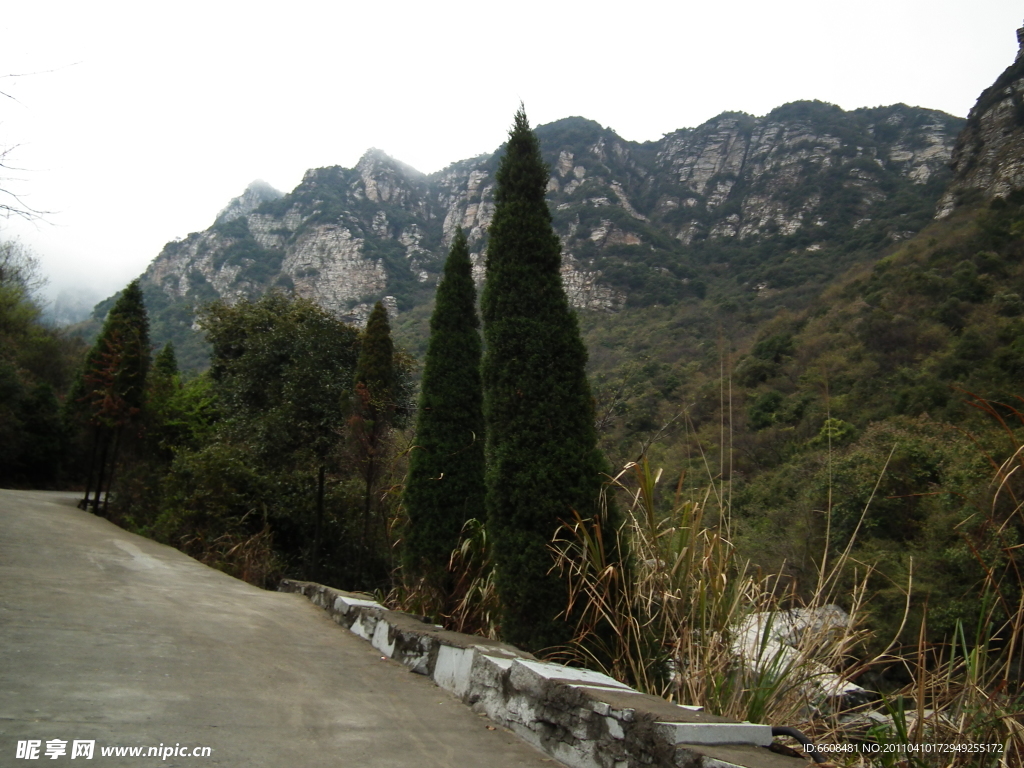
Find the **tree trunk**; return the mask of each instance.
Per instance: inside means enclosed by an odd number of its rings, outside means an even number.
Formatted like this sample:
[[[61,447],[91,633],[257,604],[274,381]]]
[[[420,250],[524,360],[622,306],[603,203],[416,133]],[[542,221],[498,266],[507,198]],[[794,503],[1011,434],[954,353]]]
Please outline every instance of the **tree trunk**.
[[[369,558],[373,492],[376,473],[376,460],[371,449],[367,461],[365,477],[366,481],[364,498],[363,521],[363,527],[359,552],[359,562],[357,568],[357,578],[362,576]]]
[[[89,456],[87,481],[85,495],[78,505],[80,509],[87,510],[89,506],[93,480],[95,476],[95,467],[97,447],[99,443],[100,435],[100,427],[94,427],[94,438]]]
[[[104,435],[104,439],[102,439],[102,448],[100,457],[98,478],[96,491],[92,504],[94,514],[99,514],[99,504],[105,480],[105,473],[107,460],[107,456],[110,443],[109,435]]]
[[[114,444],[111,458],[109,463],[110,469],[107,478],[107,488],[102,500],[104,516],[108,514],[109,498],[121,444],[121,437],[124,427],[117,430],[114,434]]]
[[[311,572],[310,580],[317,581],[319,576],[319,554],[322,541],[322,533],[324,513],[325,475],[326,467],[322,463],[318,471],[318,479],[316,509],[315,528],[310,572]]]

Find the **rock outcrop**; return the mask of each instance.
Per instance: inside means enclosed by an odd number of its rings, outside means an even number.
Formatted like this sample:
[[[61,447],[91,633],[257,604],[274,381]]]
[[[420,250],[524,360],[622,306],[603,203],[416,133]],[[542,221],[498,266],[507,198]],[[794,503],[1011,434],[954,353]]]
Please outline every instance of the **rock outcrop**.
[[[955,178],[939,202],[936,218],[946,218],[959,205],[978,199],[987,200],[1006,197],[1013,191],[1024,189],[1024,26],[1016,31],[1019,49],[1015,60],[980,97],[968,116],[967,123],[954,148],[952,162]]]

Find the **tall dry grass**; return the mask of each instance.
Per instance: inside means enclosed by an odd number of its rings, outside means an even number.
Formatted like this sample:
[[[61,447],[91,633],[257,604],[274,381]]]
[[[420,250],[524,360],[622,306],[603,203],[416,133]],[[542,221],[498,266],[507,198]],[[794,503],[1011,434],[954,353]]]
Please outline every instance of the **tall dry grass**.
[[[257,533],[249,535],[235,531],[226,532],[214,538],[206,538],[201,531],[181,540],[181,550],[201,562],[246,582],[265,589],[275,589],[285,570],[284,564],[273,548],[273,532],[267,523]]]
[[[850,668],[867,633],[859,624],[860,607],[865,597],[870,569],[863,570],[851,595],[850,615],[828,608],[837,601],[841,573],[851,564],[848,552],[831,565],[811,599],[802,602],[775,576],[755,573],[740,559],[729,537],[728,509],[713,484],[697,499],[683,498],[681,481],[667,512],[659,512],[658,487],[661,477],[644,458],[627,466],[614,481],[632,499],[618,546],[632,555],[626,564],[608,562],[599,527],[577,518],[566,526],[557,559],[570,584],[570,615],[578,617],[576,641],[562,653],[565,660],[597,668],[637,689],[738,719],[785,724],[805,721],[809,716],[832,711],[846,692],[834,670]]]
[[[397,573],[394,585],[387,595],[381,596],[382,602],[392,608],[423,616],[454,631],[498,640],[500,629],[500,603],[495,582],[490,540],[484,523],[476,519],[469,519],[464,525],[458,546],[451,554],[447,568],[451,590],[445,591],[423,579],[408,584],[401,572]]]

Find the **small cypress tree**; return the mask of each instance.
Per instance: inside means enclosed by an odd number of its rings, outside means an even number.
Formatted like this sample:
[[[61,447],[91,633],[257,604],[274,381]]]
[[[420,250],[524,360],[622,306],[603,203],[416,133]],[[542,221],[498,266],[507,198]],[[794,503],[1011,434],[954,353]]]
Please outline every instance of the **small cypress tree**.
[[[476,293],[467,243],[461,228],[456,232],[436,297],[422,379],[414,448],[411,453],[404,500],[409,519],[405,556],[406,568],[443,592],[448,592],[446,566],[467,518],[484,518],[484,431],[480,369],[481,357],[480,322],[475,309]]]
[[[89,356],[94,365],[97,358],[105,354],[116,356],[122,360],[116,371],[116,382],[113,394],[122,400],[125,407],[137,413],[142,406],[145,398],[145,384],[150,362],[149,333],[149,321],[139,280],[135,279],[125,288],[110,311],[100,335]],[[87,361],[85,374],[89,374],[89,361]]]
[[[565,643],[573,631],[565,616],[568,586],[552,571],[553,557],[549,547],[557,528],[576,511],[585,519],[599,518],[600,492],[607,466],[597,447],[593,403],[585,371],[587,354],[560,279],[561,251],[544,193],[549,173],[540,156],[539,144],[522,109],[518,110],[497,175],[496,205],[487,252],[487,274],[481,305],[484,327],[485,353],[482,366],[487,437],[487,504],[489,530],[493,537],[497,585],[503,606],[502,635],[509,641],[530,651]],[[605,542],[615,540],[610,530]]]
[[[173,378],[179,374],[179,370],[174,347],[172,342],[167,342],[155,359],[153,366],[154,370],[169,378]]]
[[[363,522],[360,549],[360,561],[357,565],[357,572],[365,569],[371,544],[371,525],[374,514],[373,503],[374,493],[383,469],[388,442],[387,438],[396,409],[397,378],[395,369],[394,346],[391,337],[387,311],[382,302],[378,301],[370,314],[362,340],[360,352],[355,371],[355,384],[350,423],[355,441],[355,447],[364,482]]]
[[[383,302],[377,301],[368,319],[356,368],[355,377],[356,386],[363,385],[368,393],[369,413],[382,415],[394,411],[395,401],[396,378],[394,360],[394,346],[391,338],[388,314]]]
[[[173,344],[169,341],[155,357],[147,378],[147,390],[145,408],[144,427],[147,458],[162,465],[168,463],[173,456],[172,447],[178,434],[178,417],[174,412],[172,403],[181,388],[181,384]]]

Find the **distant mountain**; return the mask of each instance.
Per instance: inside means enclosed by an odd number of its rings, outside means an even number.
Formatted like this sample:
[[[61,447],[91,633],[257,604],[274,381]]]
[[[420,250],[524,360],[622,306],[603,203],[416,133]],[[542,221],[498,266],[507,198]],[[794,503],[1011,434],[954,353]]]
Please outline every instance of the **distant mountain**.
[[[93,312],[97,301],[103,295],[94,289],[81,287],[73,288],[63,288],[45,303],[43,315],[47,323],[58,327],[75,325],[87,320]]]
[[[806,589],[818,579],[813,554],[830,545],[836,552],[856,537],[855,561],[878,569],[869,592],[870,625],[883,645],[899,635],[912,646],[922,632],[937,643],[961,628],[977,627],[985,569],[1021,569],[1018,545],[1024,538],[1019,478],[993,473],[1002,461],[1019,458],[1024,370],[1024,56],[1020,55],[978,99],[952,152],[952,178],[938,205],[937,218],[914,237],[865,251],[855,264],[816,293],[794,296],[766,312],[763,300],[735,300],[730,309],[680,306],[584,320],[598,373],[621,392],[605,433],[618,449],[658,438],[652,453],[669,476],[688,468],[706,484],[709,475],[728,481],[734,520],[732,533],[745,556],[766,573],[784,572],[793,587]],[[902,608],[912,581],[917,603],[930,605],[924,629],[915,615],[901,628]]]
[[[727,112],[697,128],[678,130],[655,142],[633,143],[592,121],[575,116],[536,128],[550,168],[549,195],[557,232],[563,240],[563,278],[574,306],[600,311],[692,300],[742,290],[767,295],[809,282],[820,286],[851,264],[851,254],[908,238],[927,223],[951,175],[948,166],[963,120],[936,111],[899,105],[848,112],[821,102],[795,102],[761,117]],[[375,301],[385,296],[399,314],[429,303],[455,227],[465,228],[480,278],[493,205],[494,177],[501,151],[456,163],[428,177],[377,150],[369,150],[353,169],[331,167],[309,170],[296,188],[284,196],[259,181],[230,203],[208,229],[167,244],[142,276],[157,343],[174,339],[188,365],[202,365],[202,353],[192,330],[195,307],[217,298],[232,300],[277,288],[296,292],[359,324]],[[110,301],[97,306],[97,319],[104,315]]]

